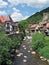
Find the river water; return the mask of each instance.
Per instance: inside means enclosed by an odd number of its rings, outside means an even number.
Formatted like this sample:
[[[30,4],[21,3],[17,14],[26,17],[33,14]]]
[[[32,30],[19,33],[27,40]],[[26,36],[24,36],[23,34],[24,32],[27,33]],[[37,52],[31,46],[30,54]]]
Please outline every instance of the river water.
[[[39,56],[39,54],[32,50],[32,49],[29,42],[26,40],[25,39],[22,43],[22,45],[20,47],[18,54],[16,52],[16,54],[13,65],[49,65],[47,61],[42,61]]]

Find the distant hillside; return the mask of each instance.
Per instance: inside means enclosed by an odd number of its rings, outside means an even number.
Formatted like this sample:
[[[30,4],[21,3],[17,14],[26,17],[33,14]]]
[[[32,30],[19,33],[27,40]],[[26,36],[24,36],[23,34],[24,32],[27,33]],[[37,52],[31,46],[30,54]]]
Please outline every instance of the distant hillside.
[[[43,13],[49,13],[49,7],[45,9],[39,12],[38,12],[31,16],[27,19],[25,20],[28,21],[30,23],[38,23],[42,21],[43,17]]]

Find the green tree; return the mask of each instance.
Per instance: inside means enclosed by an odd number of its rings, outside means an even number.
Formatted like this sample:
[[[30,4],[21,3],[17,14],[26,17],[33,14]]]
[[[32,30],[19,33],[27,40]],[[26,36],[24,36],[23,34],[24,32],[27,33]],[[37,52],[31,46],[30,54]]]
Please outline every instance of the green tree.
[[[19,44],[20,46],[23,38],[23,35],[22,34],[17,37],[14,33],[14,35],[12,35],[12,37],[7,35],[6,33],[5,35],[5,31],[0,31],[0,65],[12,65],[12,63],[11,52],[14,48],[15,49],[19,47]],[[14,50],[13,52],[15,52]]]
[[[28,22],[24,20],[23,20],[21,21],[20,21],[18,25],[21,32],[23,32],[25,36],[25,30],[28,28]]]

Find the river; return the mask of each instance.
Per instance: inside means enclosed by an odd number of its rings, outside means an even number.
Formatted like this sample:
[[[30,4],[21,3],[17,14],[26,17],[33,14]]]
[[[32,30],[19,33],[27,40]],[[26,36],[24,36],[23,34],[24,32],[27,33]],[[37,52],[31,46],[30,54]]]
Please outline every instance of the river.
[[[19,49],[18,55],[16,52],[16,54],[13,65],[49,65],[47,61],[42,61],[39,56],[39,54],[32,50],[31,46],[29,42],[28,40],[27,42],[27,39],[23,41]]]

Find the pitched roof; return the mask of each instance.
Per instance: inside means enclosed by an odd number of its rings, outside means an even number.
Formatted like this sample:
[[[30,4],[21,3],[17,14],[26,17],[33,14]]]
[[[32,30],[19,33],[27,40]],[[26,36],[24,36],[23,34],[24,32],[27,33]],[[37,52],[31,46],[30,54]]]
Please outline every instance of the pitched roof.
[[[49,21],[46,25],[46,28],[49,28]]]
[[[35,29],[39,29],[40,27],[40,25],[38,24]]]
[[[6,19],[6,17],[4,16],[0,16],[0,21],[3,23],[5,23]]]
[[[29,28],[34,28],[39,24],[29,24]]]
[[[8,17],[4,16],[0,16],[0,22],[2,23],[6,23],[4,22],[8,21],[13,23],[13,21],[11,17],[9,15]]]

